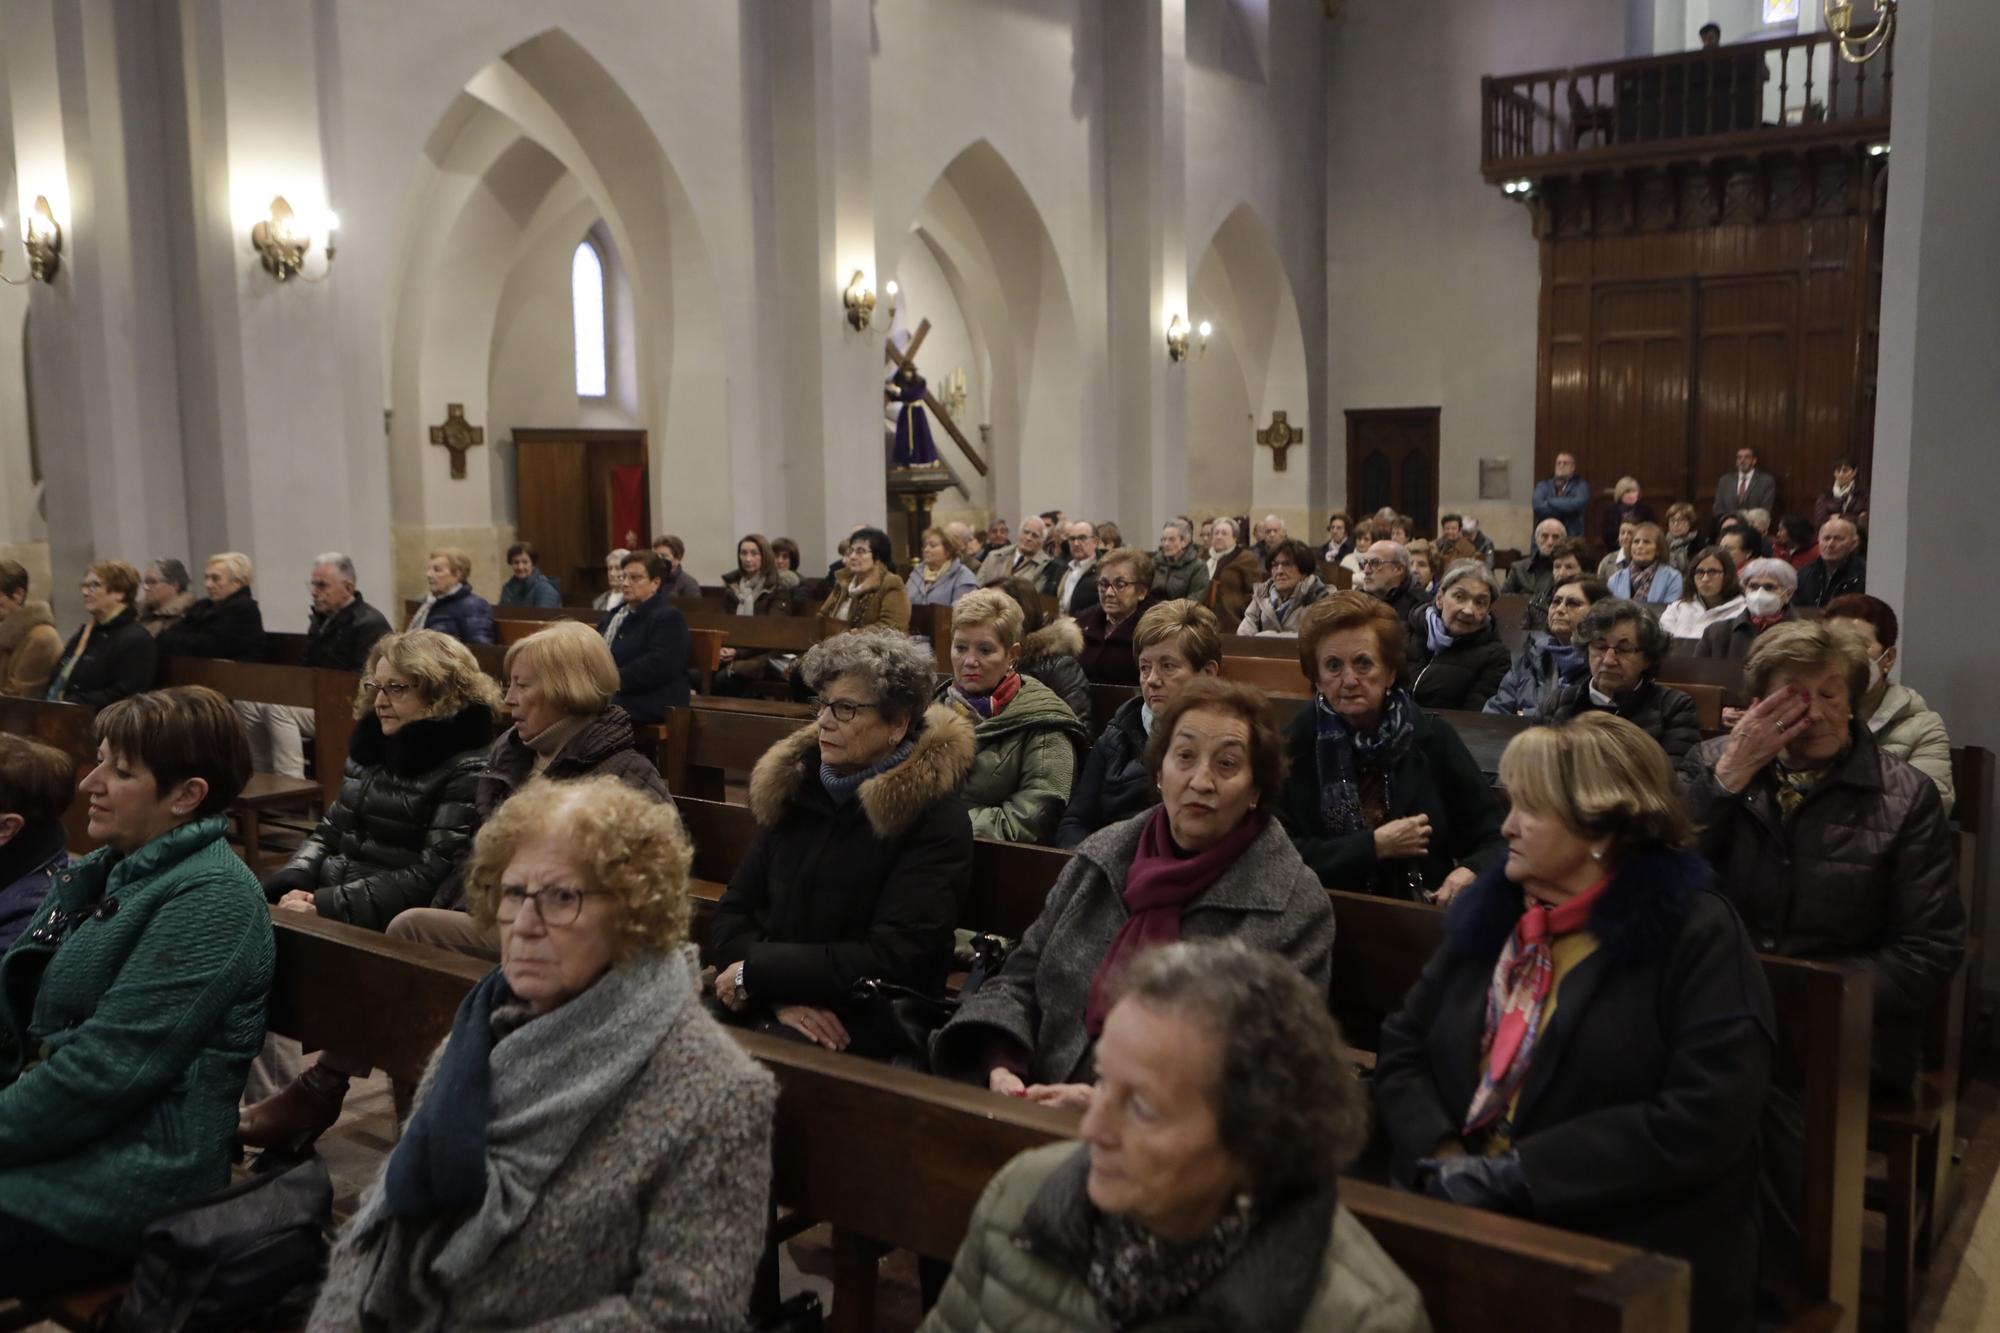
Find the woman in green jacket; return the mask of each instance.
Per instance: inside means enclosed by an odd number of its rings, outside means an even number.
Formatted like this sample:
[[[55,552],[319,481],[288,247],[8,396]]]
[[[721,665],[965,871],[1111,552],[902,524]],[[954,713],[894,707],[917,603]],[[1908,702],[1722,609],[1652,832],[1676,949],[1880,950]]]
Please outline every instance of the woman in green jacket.
[[[1089,741],[1087,730],[1067,704],[1043,683],[1016,670],[1021,652],[1023,613],[1018,603],[998,589],[981,589],[965,595],[953,610],[952,678],[937,691],[937,699],[973,722],[977,748],[972,769],[961,789],[976,836],[1021,843],[1050,843],[1070,796],[1080,751]]]
[[[271,923],[259,884],[225,840],[224,813],[252,772],[247,741],[231,704],[206,687],[181,687],[121,700],[97,714],[98,764],[79,785],[89,804],[88,833],[104,846],[60,872],[26,931],[0,961],[0,1297],[29,1296],[123,1276],[147,1222],[227,1184],[237,1101],[263,1039],[275,954]]]

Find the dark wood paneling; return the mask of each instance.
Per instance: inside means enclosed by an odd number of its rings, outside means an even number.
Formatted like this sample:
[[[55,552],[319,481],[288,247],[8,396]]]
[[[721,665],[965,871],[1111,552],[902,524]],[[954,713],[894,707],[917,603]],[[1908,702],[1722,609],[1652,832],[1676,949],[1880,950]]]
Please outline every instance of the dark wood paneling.
[[[606,552],[625,542],[611,531],[611,470],[615,467],[644,466],[648,460],[645,431],[565,431],[516,429],[518,534],[535,545],[540,553],[542,570],[559,581],[566,604],[584,606],[606,587],[602,564]],[[642,527],[650,526],[649,504],[642,512]],[[641,532],[640,543],[650,541],[650,534]]]
[[[1437,511],[1440,408],[1347,410],[1347,470],[1349,503],[1358,519],[1386,505],[1412,517],[1419,532],[1429,535]]]

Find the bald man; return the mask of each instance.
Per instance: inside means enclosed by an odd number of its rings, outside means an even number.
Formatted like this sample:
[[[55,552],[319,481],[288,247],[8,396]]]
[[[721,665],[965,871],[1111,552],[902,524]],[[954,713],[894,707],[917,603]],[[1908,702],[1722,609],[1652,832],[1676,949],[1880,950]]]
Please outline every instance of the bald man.
[[[1837,515],[1827,519],[1819,529],[1819,557],[1798,573],[1798,589],[1792,604],[1807,607],[1823,607],[1840,596],[1866,592],[1866,558],[1860,553],[1858,529],[1851,520]]]

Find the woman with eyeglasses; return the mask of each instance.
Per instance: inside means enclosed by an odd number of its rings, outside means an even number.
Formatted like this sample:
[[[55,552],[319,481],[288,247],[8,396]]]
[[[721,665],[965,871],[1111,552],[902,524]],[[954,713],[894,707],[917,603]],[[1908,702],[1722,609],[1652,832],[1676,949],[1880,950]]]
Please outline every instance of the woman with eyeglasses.
[[[184,563],[171,557],[160,557],[144,568],[138,607],[140,625],[155,637],[181,620],[197,599],[190,590],[190,575]]]
[[[1583,646],[1584,663],[1568,672],[1556,685],[1542,716],[1555,725],[1590,712],[1609,712],[1628,721],[1660,743],[1669,758],[1677,760],[1701,741],[1698,708],[1689,694],[1653,679],[1671,641],[1645,606],[1633,600],[1613,597],[1596,603],[1576,626],[1575,640]]]
[[[1691,560],[1681,597],[1663,609],[1659,625],[1672,639],[1676,650],[1692,656],[1709,626],[1733,619],[1743,612],[1745,604],[1734,561],[1720,547],[1711,546],[1703,549]]]
[[[1139,674],[1132,638],[1141,615],[1150,604],[1154,561],[1149,553],[1123,546],[1101,557],[1097,569],[1098,603],[1075,617],[1085,644],[1077,656],[1088,680],[1095,684],[1138,685]]]
[[[951,965],[955,926],[968,890],[974,846],[972,826],[957,790],[973,766],[973,727],[950,709],[929,704],[935,663],[930,649],[896,630],[880,629],[827,638],[808,651],[799,665],[803,682],[816,696],[817,719],[768,751],[753,770],[748,797],[758,835],[717,905],[708,943],[714,1001],[743,1023],[768,1024],[828,1049],[887,1055],[869,1047],[852,1008],[855,983],[875,979],[940,996]]]
[[[88,567],[81,585],[82,602],[89,619],[67,642],[50,678],[45,698],[100,709],[151,688],[157,671],[158,647],[154,638],[139,623],[132,603],[139,586],[139,572],[124,561],[97,561]]]
[[[1268,579],[1257,586],[1247,609],[1235,630],[1240,636],[1295,636],[1307,610],[1335,590],[1318,578],[1311,548],[1302,541],[1291,539],[1282,543],[1270,554]]]
[[[1610,595],[1602,582],[1576,574],[1572,556],[1570,573],[1558,575],[1545,608],[1545,630],[1531,631],[1519,655],[1482,711],[1490,714],[1541,718],[1551,692],[1564,676],[1584,666],[1583,644],[1573,636],[1576,627],[1590,607]]]

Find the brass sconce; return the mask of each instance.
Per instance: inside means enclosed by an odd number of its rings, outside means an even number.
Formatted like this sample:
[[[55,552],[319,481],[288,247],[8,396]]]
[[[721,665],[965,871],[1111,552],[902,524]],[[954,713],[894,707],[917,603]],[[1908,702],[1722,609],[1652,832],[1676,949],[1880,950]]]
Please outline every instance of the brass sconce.
[[[24,216],[24,246],[29,262],[29,277],[22,280],[10,279],[0,272],[0,281],[19,286],[33,280],[51,283],[59,270],[62,247],[62,229],[55,219],[45,196],[37,196],[32,207]],[[4,250],[0,248],[0,258],[4,258]]]
[[[338,218],[329,213],[326,218],[326,267],[316,279],[304,273],[304,262],[313,242],[310,231],[300,226],[291,207],[282,195],[272,199],[269,218],[256,224],[251,233],[252,246],[260,253],[264,269],[281,283],[295,276],[306,282],[323,282],[327,277],[336,255],[334,234],[338,227]]]
[[[871,322],[876,302],[875,292],[865,284],[863,271],[855,270],[850,282],[843,292],[842,298],[848,324],[857,332],[865,331]]]
[[[1196,355],[1204,354],[1212,329],[1212,323],[1203,320],[1196,329],[1191,331],[1181,316],[1177,312],[1169,321],[1166,332],[1167,352],[1171,362],[1178,363],[1185,361],[1192,350]],[[1200,342],[1196,345],[1191,340],[1197,334]]]
[[[1854,31],[1854,4],[1824,0],[1823,8],[1827,31],[1835,39],[1842,58],[1850,64],[1862,64],[1880,54],[1892,40],[1899,0],[1877,0],[1876,23],[1866,34]]]

